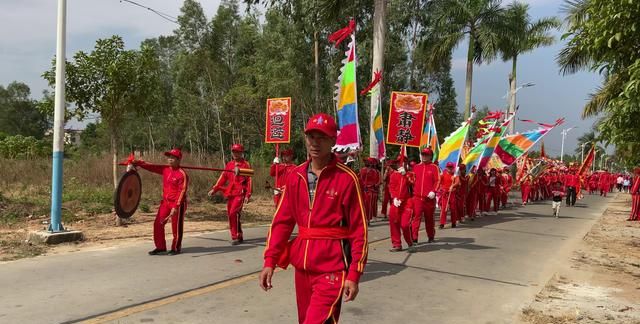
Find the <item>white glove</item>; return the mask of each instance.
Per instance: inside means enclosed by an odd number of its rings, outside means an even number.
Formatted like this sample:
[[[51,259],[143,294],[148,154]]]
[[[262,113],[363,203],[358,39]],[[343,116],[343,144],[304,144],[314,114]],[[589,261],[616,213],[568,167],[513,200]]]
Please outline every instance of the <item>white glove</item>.
[[[274,189],[273,193],[274,195],[278,195],[282,192],[280,190],[276,189]]]
[[[393,205],[398,208],[401,206],[402,201],[397,198],[394,198],[393,201]]]
[[[436,196],[436,194],[432,191],[430,191],[427,196],[429,199],[434,199]]]
[[[398,172],[399,172],[403,175],[407,174],[406,173],[406,171],[404,167],[400,167],[399,169],[398,167]]]
[[[127,171],[125,172],[136,171],[136,167],[132,164],[128,164],[126,170]]]
[[[280,162],[280,161],[279,157],[275,157],[273,161],[274,164],[279,164]]]

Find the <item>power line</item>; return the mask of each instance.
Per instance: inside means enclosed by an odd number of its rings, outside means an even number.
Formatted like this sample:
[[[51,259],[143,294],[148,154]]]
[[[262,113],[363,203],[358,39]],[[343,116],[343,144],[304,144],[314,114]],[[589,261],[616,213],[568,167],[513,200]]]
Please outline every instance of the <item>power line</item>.
[[[150,11],[164,19],[170,22],[177,24],[179,24],[176,17],[170,15],[159,11],[149,7],[143,5],[134,1],[128,0],[120,0],[121,3],[124,2],[146,9]]]

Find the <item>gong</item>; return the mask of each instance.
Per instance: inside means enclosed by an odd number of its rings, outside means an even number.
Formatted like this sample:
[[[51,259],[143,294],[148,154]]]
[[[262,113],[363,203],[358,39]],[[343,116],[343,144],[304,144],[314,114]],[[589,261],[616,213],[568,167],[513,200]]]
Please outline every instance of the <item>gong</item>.
[[[128,218],[132,216],[138,208],[141,198],[142,185],[140,175],[134,170],[132,170],[123,174],[118,183],[114,196],[114,208],[118,217],[123,218]]]

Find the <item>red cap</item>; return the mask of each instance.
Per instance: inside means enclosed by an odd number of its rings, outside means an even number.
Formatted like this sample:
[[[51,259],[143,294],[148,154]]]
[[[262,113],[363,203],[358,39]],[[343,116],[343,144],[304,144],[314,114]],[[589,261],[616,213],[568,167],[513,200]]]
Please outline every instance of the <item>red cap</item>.
[[[171,150],[163,153],[165,154],[163,155],[168,156],[172,156],[178,159],[182,159],[182,153],[180,149],[179,148],[175,148]]]
[[[446,164],[446,168],[452,168],[454,167],[454,163],[452,162],[447,162]]]
[[[293,156],[294,154],[293,150],[291,149],[286,149],[282,151],[281,150],[281,155],[286,156]]]
[[[311,131],[316,130],[321,132],[327,136],[333,138],[337,137],[337,126],[335,120],[329,115],[324,113],[320,113],[311,117],[307,123],[304,132],[307,133]]]
[[[424,149],[421,152],[421,154],[426,155],[433,155],[433,150],[430,148],[428,147]]]
[[[467,171],[466,170],[466,165],[462,163],[458,165],[459,169]]]
[[[242,144],[233,144],[231,147],[231,151],[234,152],[244,152],[244,148]]]

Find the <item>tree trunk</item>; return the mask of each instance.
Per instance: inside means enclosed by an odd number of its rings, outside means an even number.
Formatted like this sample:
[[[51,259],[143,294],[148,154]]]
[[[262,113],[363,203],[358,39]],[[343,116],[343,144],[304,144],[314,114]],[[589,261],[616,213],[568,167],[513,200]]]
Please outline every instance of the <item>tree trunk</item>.
[[[376,71],[383,71],[384,63],[385,32],[386,30],[386,6],[387,0],[375,0],[373,38],[373,53],[372,76],[372,80]],[[379,91],[375,92],[371,95],[370,108],[369,151],[371,157],[377,158],[378,154],[378,148],[373,127],[373,124],[379,99],[382,94],[382,80],[379,86]]]
[[[510,84],[510,94],[509,113],[514,113],[516,106],[516,76],[517,58],[517,54],[512,61],[512,71],[509,78]],[[515,125],[515,117],[511,122],[509,126],[509,133],[512,134],[514,133]]]
[[[319,48],[318,31],[314,31],[314,71],[315,75],[314,76],[315,84],[314,89],[315,105],[314,105],[316,113],[320,111],[320,96],[319,92],[320,88],[320,83],[319,60]]]
[[[469,38],[469,44],[467,60],[466,73],[465,96],[465,105],[464,116],[465,120],[469,118],[471,111],[471,102],[472,88],[473,70],[473,66],[474,62],[473,61],[475,53],[475,41],[473,33],[470,33]]]
[[[117,146],[117,137],[114,130],[112,128],[111,130],[110,142],[112,157],[112,162],[113,179],[114,189],[117,188],[118,180],[117,163],[118,165]]]

